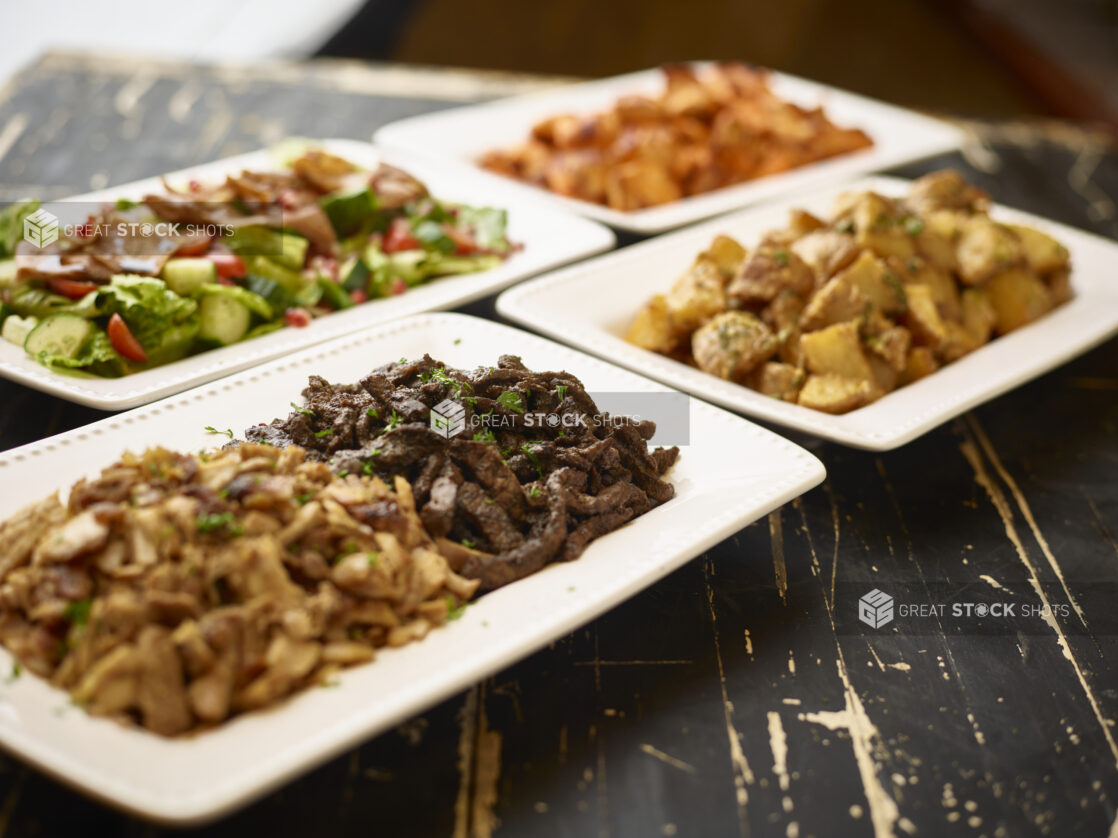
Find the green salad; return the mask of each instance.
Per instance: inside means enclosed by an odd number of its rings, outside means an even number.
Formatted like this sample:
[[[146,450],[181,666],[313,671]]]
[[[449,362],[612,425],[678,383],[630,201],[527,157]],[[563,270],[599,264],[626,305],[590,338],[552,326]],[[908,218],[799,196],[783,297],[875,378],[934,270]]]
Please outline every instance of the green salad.
[[[409,289],[437,278],[486,270],[498,265],[516,249],[507,239],[505,210],[452,204],[432,197],[421,181],[386,163],[370,171],[316,148],[303,146],[275,171],[244,171],[212,185],[192,181],[183,189],[100,207],[84,224],[65,228],[56,243],[40,248],[23,241],[24,219],[40,208],[36,201],[22,202],[0,211],[0,337],[21,347],[38,362],[55,370],[110,377],[122,376],[281,329],[306,327],[316,318],[371,301],[407,293]]]

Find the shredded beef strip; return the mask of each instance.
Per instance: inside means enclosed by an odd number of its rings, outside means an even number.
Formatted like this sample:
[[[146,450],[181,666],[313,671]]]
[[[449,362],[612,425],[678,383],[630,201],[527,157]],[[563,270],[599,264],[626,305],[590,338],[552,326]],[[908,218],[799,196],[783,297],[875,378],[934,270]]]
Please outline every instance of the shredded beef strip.
[[[533,372],[517,356],[501,355],[496,367],[482,367],[472,371],[453,369],[427,355],[417,360],[402,360],[381,366],[355,384],[335,384],[313,375],[303,393],[304,404],[285,418],[248,428],[246,439],[281,446],[295,444],[306,449],[308,458],[326,461],[335,472],[405,477],[412,485],[421,520],[450,564],[466,577],[479,580],[481,590],[491,590],[539,570],[551,561],[576,559],[590,542],[672,498],[675,490],[663,477],[678,458],[678,447],[648,449],[656,424],[602,414],[579,380],[568,372]],[[466,431],[447,439],[429,426],[431,409],[448,398],[465,408]]]

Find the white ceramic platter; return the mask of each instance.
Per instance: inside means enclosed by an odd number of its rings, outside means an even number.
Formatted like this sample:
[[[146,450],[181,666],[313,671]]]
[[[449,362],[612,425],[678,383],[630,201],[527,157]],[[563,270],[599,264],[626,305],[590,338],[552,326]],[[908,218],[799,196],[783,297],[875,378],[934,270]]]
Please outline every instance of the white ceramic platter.
[[[118,410],[142,404],[361,328],[420,312],[455,307],[497,291],[521,279],[613,247],[614,239],[610,230],[533,198],[499,180],[399,152],[380,152],[368,143],[346,140],[326,140],[322,147],[368,168],[383,160],[417,175],[436,197],[454,202],[508,209],[508,237],[524,247],[496,268],[484,272],[435,280],[395,297],[373,301],[315,320],[306,328],[286,328],[272,334],[206,352],[150,370],[115,379],[67,375],[50,370],[35,362],[19,347],[0,340],[0,375],[71,401],[106,410]],[[168,174],[166,178],[174,186],[193,178],[206,182],[246,169],[270,170],[276,166],[270,151],[263,150]],[[92,204],[124,198],[136,199],[162,188],[158,177],[64,200]]]
[[[669,476],[677,497],[592,544],[577,561],[551,567],[481,598],[458,620],[401,649],[381,651],[373,663],[342,672],[336,689],[311,689],[270,710],[249,714],[192,739],[172,740],[89,716],[68,704],[66,695],[30,673],[0,687],[0,745],[86,793],[144,816],[175,823],[199,822],[223,814],[557,639],[629,597],[758,518],[823,481],[823,464],[801,448],[735,415],[691,399],[689,442]],[[427,353],[455,367],[495,364],[499,354],[517,353],[534,369],[565,369],[579,376],[592,392],[664,392],[663,386],[550,341],[492,322],[455,314],[426,314],[371,328],[86,427],[0,454],[0,518],[9,516],[29,500],[66,488],[83,475],[94,475],[125,451],[159,444],[186,451],[218,445],[225,437],[206,434],[205,425],[242,432],[249,425],[287,415],[311,373],[336,381],[356,381],[381,363]],[[0,672],[9,672],[11,657],[0,649]]]
[[[833,183],[952,150],[962,143],[962,133],[945,122],[808,80],[773,72],[771,82],[774,92],[783,99],[805,107],[822,106],[833,123],[845,128],[860,128],[874,140],[874,147],[652,208],[628,212],[614,210],[595,203],[564,197],[534,186],[518,184],[521,189],[545,197],[555,205],[604,222],[615,228],[650,234],[672,229],[767,199]],[[477,159],[488,150],[512,147],[526,140],[534,123],[558,114],[589,114],[609,108],[620,96],[632,94],[656,95],[663,90],[663,76],[658,68],[601,80],[558,87],[541,92],[404,119],[380,128],[374,140],[384,147],[399,148],[458,163],[477,172]]]
[[[753,208],[619,251],[537,279],[502,294],[497,307],[502,315],[705,399],[749,415],[859,448],[884,451],[903,445],[974,406],[991,399],[1067,361],[1118,332],[1118,284],[1114,279],[1114,265],[1118,263],[1118,243],[1020,212],[997,206],[993,217],[1045,230],[1070,249],[1075,298],[1037,321],[996,340],[926,378],[892,392],[871,405],[837,417],[782,401],[625,342],[624,335],[637,311],[650,296],[664,292],[718,233],[730,234],[748,248],[754,246],[764,232],[785,225],[789,209],[800,206],[825,217],[835,197],[842,192],[870,189],[889,195],[903,195],[909,182],[890,178],[872,178]]]

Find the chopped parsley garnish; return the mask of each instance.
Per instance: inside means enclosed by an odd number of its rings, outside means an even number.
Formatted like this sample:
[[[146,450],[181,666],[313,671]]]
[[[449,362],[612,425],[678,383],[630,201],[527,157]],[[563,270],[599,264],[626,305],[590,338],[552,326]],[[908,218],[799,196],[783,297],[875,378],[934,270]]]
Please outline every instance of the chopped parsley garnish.
[[[447,595],[446,599],[447,609],[447,615],[446,619],[449,621],[456,620],[464,615],[467,605],[466,601],[459,603],[453,595]]]
[[[396,410],[394,409],[390,418],[385,428],[385,432],[392,431],[401,424],[401,420]]]
[[[558,395],[558,399],[561,401],[565,399],[566,395],[569,385],[557,385],[556,390]]]
[[[473,441],[484,442],[495,442],[495,436],[493,432],[490,428],[483,428],[482,430],[475,432],[472,438]]]
[[[836,230],[841,233],[848,234],[853,234],[856,228],[852,219],[845,219],[836,225]]]
[[[477,545],[476,541],[469,539],[462,539],[460,543],[464,546],[471,549],[475,548]]]
[[[330,435],[334,433],[334,428],[328,428],[323,430],[315,432],[314,435],[317,438],[321,438]]]
[[[306,408],[301,407],[293,402],[289,402],[290,406],[298,413],[312,417],[316,417],[317,414],[313,410]]]
[[[196,520],[196,527],[199,532],[207,533],[227,527],[234,536],[243,534],[243,528],[235,522],[235,515],[230,511],[219,513],[211,513],[199,515]]]
[[[904,226],[907,233],[911,236],[917,236],[924,231],[924,223],[919,217],[911,216],[904,220]]]
[[[64,616],[73,626],[80,627],[84,626],[88,621],[93,601],[89,598],[68,603],[64,611]]]
[[[462,341],[462,338],[455,338],[453,342],[454,345],[460,345]]]
[[[6,680],[7,683],[11,683],[18,679],[22,674],[22,667],[19,661],[13,661],[10,674]]]
[[[231,440],[234,436],[234,432],[230,429],[225,429],[221,430],[216,428],[212,426],[205,426],[204,430],[211,434],[222,434],[228,436]]]
[[[525,410],[521,396],[515,391],[509,390],[501,393],[496,401],[508,410],[515,412],[519,414],[524,414]]]
[[[366,554],[367,562],[369,567],[375,568],[379,566],[380,558],[380,553],[377,551],[371,551]]]
[[[529,491],[529,496],[533,499],[539,498],[543,493],[537,485],[533,485]]]
[[[787,266],[790,260],[788,252],[783,249],[777,249],[774,253],[774,261],[780,266]]]
[[[373,474],[373,470],[372,463],[367,461],[362,463],[362,471],[365,476],[370,476]]]
[[[314,496],[314,492],[307,492],[295,495],[295,499],[300,505],[304,505],[311,500]]]
[[[899,276],[891,270],[886,270],[884,274],[884,279],[894,291],[902,305],[907,306],[907,294],[903,284]]]
[[[530,448],[528,443],[521,444],[521,450],[536,469],[539,475],[540,479],[543,479],[543,466],[537,454]]]
[[[365,411],[365,415],[375,419],[379,419],[379,412],[374,408],[370,408]]]

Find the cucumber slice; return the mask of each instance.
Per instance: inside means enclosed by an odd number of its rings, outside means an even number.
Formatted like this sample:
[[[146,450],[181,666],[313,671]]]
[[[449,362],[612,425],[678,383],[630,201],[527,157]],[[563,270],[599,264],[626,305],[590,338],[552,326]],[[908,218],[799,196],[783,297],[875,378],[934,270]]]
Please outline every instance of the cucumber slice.
[[[354,304],[343,286],[324,276],[320,276],[317,281],[321,294],[321,299],[330,305],[336,310],[351,308]]]
[[[339,273],[343,287],[348,291],[365,290],[369,277],[369,269],[361,258],[354,256],[341,266]]]
[[[0,261],[0,288],[14,285],[16,280],[17,272],[16,264],[14,259],[5,259]]]
[[[181,296],[190,297],[204,285],[217,282],[217,273],[215,264],[211,260],[204,258],[175,258],[167,261],[162,272],[162,276],[168,288]]]
[[[248,225],[235,230],[233,235],[224,239],[229,248],[242,257],[267,257],[279,265],[297,271],[302,269],[305,263],[309,242],[305,237],[292,233],[288,233],[258,225]]]
[[[45,355],[66,359],[73,359],[77,356],[95,328],[90,321],[72,314],[54,314],[42,320],[28,334],[24,344],[26,351],[33,356]]]
[[[248,332],[252,317],[252,313],[248,307],[230,295],[208,293],[203,296],[200,303],[198,338],[222,345],[232,344],[242,339]]]
[[[13,314],[4,319],[0,332],[0,337],[16,346],[23,347],[29,334],[40,321],[38,317],[30,316],[23,317]]]
[[[223,296],[228,297],[248,308],[250,312],[265,320],[270,320],[273,316],[272,306],[261,296],[245,288],[238,286],[213,284],[203,286],[199,291],[203,298],[211,296]]]

